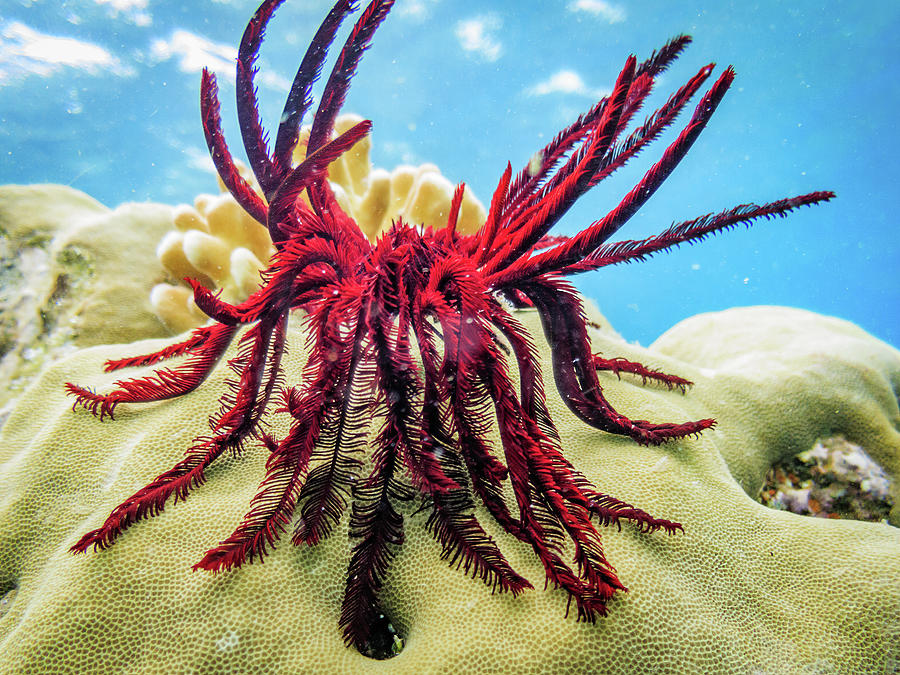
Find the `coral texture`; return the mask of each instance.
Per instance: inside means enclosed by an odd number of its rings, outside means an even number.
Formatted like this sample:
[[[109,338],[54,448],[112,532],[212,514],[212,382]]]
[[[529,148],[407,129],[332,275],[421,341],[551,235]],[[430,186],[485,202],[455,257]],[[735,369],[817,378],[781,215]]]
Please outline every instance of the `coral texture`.
[[[208,288],[221,289],[223,300],[234,303],[243,301],[260,286],[260,271],[266,267],[275,250],[267,230],[239,206],[220,180],[221,195],[198,195],[193,206],[181,205],[175,208],[175,229],[167,233],[157,247],[157,256],[173,280],[196,279]],[[455,187],[434,164],[400,165],[389,171],[373,167],[370,157],[372,139],[367,135],[328,166],[327,179],[341,208],[353,219],[372,242],[398,219],[435,228],[446,226]],[[165,282],[153,287],[149,300],[160,319],[176,333],[205,323],[208,318],[196,305],[189,284]],[[480,202],[467,187],[460,206],[457,230],[463,234],[472,234],[485,221],[486,211]],[[335,121],[335,135],[343,134],[364,119],[355,114],[343,113]],[[311,126],[301,127],[298,143],[293,152],[294,163],[299,164],[304,160]],[[241,173],[258,194],[262,192],[251,172],[241,165]]]
[[[0,185],[0,355],[0,406],[20,393],[45,364],[73,347],[124,342],[165,335],[169,332],[159,321],[146,298],[152,286],[166,276],[156,259],[146,253],[172,225],[172,208],[166,205],[137,203],[123,204],[112,211],[84,193],[62,185]]]
[[[572,414],[551,387],[546,396],[566,453],[599,488],[682,521],[685,535],[643,534],[628,525],[604,530],[604,543],[630,590],[611,599],[610,614],[593,625],[562,620],[567,595],[538,587],[544,574],[531,549],[504,532],[479,510],[480,519],[514,566],[538,586],[517,597],[493,594],[478,580],[464,576],[440,559],[441,547],[423,527],[428,514],[411,515],[406,539],[385,582],[383,604],[406,642],[402,653],[388,661],[373,661],[345,647],[337,622],[350,550],[346,537],[331,537],[314,548],[279,547],[261,564],[218,575],[191,569],[199,550],[217,544],[240,522],[268,456],[259,447],[210,470],[205,488],[124,536],[102,555],[72,556],[67,550],[85,530],[100,523],[112,507],[178,459],[199,432],[230,370],[220,364],[208,385],[186,396],[147,406],[120,409],[115,424],[72,413],[61,384],[71,378],[107,390],[116,376],[100,373],[103,361],[163,347],[166,340],[86,349],[49,370],[19,404],[0,436],[0,596],[0,672],[205,672],[328,672],[707,673],[893,672],[900,661],[900,530],[890,525],[814,518],[768,509],[752,500],[772,462],[812,447],[819,436],[839,434],[864,447],[896,480],[900,457],[900,353],[845,322],[787,308],[751,308],[689,318],[646,349],[627,344],[609,330],[590,329],[592,348],[683,374],[696,382],[690,396],[643,384],[629,375],[600,374],[604,390],[619,408],[633,415],[688,419],[714,414],[720,424],[697,439],[649,447],[589,428]],[[295,373],[305,361],[304,336],[290,331],[285,369]],[[536,311],[515,314],[535,336],[540,334]],[[550,371],[551,354],[545,342],[537,341],[543,369]],[[284,415],[273,417],[273,433],[284,434]]]

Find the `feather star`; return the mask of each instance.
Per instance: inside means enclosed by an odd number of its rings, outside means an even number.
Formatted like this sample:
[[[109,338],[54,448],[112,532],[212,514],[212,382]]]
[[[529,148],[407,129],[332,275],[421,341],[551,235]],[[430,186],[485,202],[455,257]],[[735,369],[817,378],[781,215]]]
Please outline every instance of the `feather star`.
[[[357,8],[348,0],[337,1],[315,34],[293,82],[271,152],[259,116],[254,82],[255,62],[267,23],[282,0],[265,0],[252,18],[240,43],[236,75],[237,107],[243,144],[262,196],[241,176],[223,138],[215,76],[203,69],[200,110],[207,143],[218,173],[239,204],[270,233],[277,251],[263,277],[263,286],[244,302],[233,306],[192,280],[195,302],[213,320],[182,341],[151,354],[107,362],[107,372],[186,356],[182,364],[158,369],[152,375],[120,381],[107,395],[68,383],[79,404],[103,419],[123,403],[143,403],[183,396],[202,384],[236,338],[238,354],[227,363],[234,375],[210,420],[212,435],[197,437],[182,460],[116,507],[101,527],[86,534],[72,549],[105,548],[137,520],[160,513],[169,498],[185,499],[215,459],[255,438],[269,451],[266,473],[246,515],[232,535],[207,552],[194,569],[223,570],[263,557],[300,511],[291,541],[312,546],[331,534],[349,503],[352,550],[340,618],[344,641],[371,655],[382,614],[378,597],[391,561],[404,538],[401,505],[420,495],[430,513],[427,524],[450,561],[499,590],[517,594],[532,586],[509,563],[474,515],[479,502],[504,530],[533,548],[551,584],[564,590],[581,620],[594,621],[623,584],[604,555],[595,521],[603,526],[631,520],[642,532],[683,528],[599,491],[567,460],[545,400],[543,379],[533,340],[509,308],[527,306],[537,309],[552,352],[553,379],[564,402],[586,425],[648,445],[695,435],[715,425],[712,419],[680,423],[654,423],[626,418],[605,400],[596,372],[628,373],[684,392],[691,382],[623,359],[607,359],[591,353],[583,304],[567,277],[615,264],[636,261],[723,230],[833,198],[832,192],[816,192],[760,205],[744,205],[673,225],[662,233],[639,241],[608,241],[653,194],[692,146],[735,78],[728,67],[703,95],[685,127],[615,209],[570,238],[548,234],[580,196],[626,163],[670,125],[713,72],[713,63],[702,68],[628,135],[624,135],[661,74],[691,41],[678,36],[641,63],[629,56],[611,92],[562,131],[515,176],[507,163],[481,230],[469,236],[455,231],[464,185],[455,191],[445,228],[431,229],[400,221],[372,244],[338,205],[327,181],[327,166],[367,134],[372,124],[366,120],[335,137],[333,126],[358,63],[394,2],[372,0],[355,23],[327,80],[314,116],[305,159],[294,167],[291,159],[302,119],[312,108],[311,90],[342,21]],[[280,363],[292,310],[303,310],[310,351],[298,386],[286,387]],[[278,440],[262,429],[265,415],[275,412],[292,417],[289,432]],[[376,435],[367,434],[371,418],[382,420]],[[496,428],[500,443],[488,440]]]

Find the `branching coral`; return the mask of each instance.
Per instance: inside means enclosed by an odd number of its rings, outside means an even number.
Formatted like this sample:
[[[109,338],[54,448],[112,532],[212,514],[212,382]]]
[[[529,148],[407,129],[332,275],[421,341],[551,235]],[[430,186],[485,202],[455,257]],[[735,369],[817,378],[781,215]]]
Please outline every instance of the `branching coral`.
[[[223,300],[235,303],[243,301],[261,285],[260,272],[267,267],[274,250],[268,231],[244,211],[227,190],[222,195],[199,195],[192,206],[177,206],[174,217],[176,229],[165,236],[158,246],[157,253],[161,263],[173,279],[193,278],[209,288],[221,289]],[[373,167],[370,157],[371,138],[366,136],[328,166],[327,179],[338,203],[372,242],[398,219],[436,228],[446,226],[455,187],[434,164],[401,165],[390,171]],[[204,323],[208,318],[195,304],[189,285],[165,282],[154,286],[149,300],[160,319],[176,333]],[[481,202],[466,188],[459,210],[457,230],[464,234],[472,234],[484,221],[486,214]],[[335,119],[335,134],[342,134],[363,120],[359,116],[345,113]],[[292,154],[297,165],[304,160],[311,126],[301,128],[298,144]],[[239,169],[258,194],[260,189],[250,171],[239,165]]]

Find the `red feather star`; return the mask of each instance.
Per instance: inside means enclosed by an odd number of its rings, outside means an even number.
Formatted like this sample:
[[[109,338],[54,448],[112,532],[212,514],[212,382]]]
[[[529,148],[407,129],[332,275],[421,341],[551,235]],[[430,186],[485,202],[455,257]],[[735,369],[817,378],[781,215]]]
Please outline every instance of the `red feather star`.
[[[264,198],[240,175],[222,136],[216,78],[204,68],[201,89],[202,122],[210,153],[224,184],[242,207],[268,230],[277,250],[257,292],[234,306],[192,280],[196,304],[213,320],[183,341],[151,354],[106,362],[107,372],[186,356],[182,364],[118,383],[108,395],[67,383],[78,404],[104,419],[121,403],[144,403],[182,396],[200,386],[236,338],[239,350],[228,365],[235,374],[210,420],[212,435],[197,438],[182,460],[116,507],[101,527],[82,537],[71,549],[106,548],[135,521],[160,513],[169,498],[185,499],[214,460],[254,437],[270,451],[265,476],[238,529],[196,563],[195,569],[224,570],[264,556],[301,510],[291,541],[312,546],[331,534],[349,502],[352,550],[340,620],[345,641],[371,655],[383,616],[378,597],[391,561],[404,538],[400,506],[420,495],[430,512],[428,526],[450,561],[498,590],[518,594],[532,585],[514,570],[473,513],[478,501],[506,532],[533,547],[551,585],[564,589],[582,621],[606,614],[609,599],[624,587],[604,555],[596,526],[634,522],[643,532],[683,528],[600,492],[566,460],[547,405],[534,341],[509,309],[519,305],[536,307],[551,349],[554,379],[562,399],[579,419],[597,429],[649,445],[697,434],[713,426],[715,420],[658,424],[626,418],[605,400],[596,372],[629,373],[683,391],[691,382],[621,359],[605,359],[591,353],[583,304],[567,276],[645,257],[761,217],[783,216],[796,207],[830,200],[832,192],[815,192],[762,205],[746,205],[676,224],[649,239],[607,242],[650,197],[690,149],[733,81],[734,71],[728,67],[702,96],[685,128],[613,210],[572,237],[550,236],[549,231],[581,195],[627,162],[669,126],[713,72],[713,64],[704,67],[626,137],[624,133],[653,88],[654,81],[691,41],[680,35],[641,63],[629,56],[611,92],[561,132],[517,175],[508,165],[492,198],[485,224],[472,236],[455,231],[464,188],[455,191],[445,229],[424,228],[398,221],[373,244],[339,207],[327,181],[327,166],[367,134],[372,124],[365,120],[335,138],[333,126],[361,57],[394,2],[373,0],[359,18],[339,54],[314,114],[306,158],[295,168],[291,160],[302,120],[312,106],[311,90],[341,23],[357,7],[349,0],[338,0],[319,28],[293,81],[271,153],[259,117],[254,83],[255,63],[267,22],[283,0],[264,1],[241,38],[236,75],[237,107],[243,144]],[[289,317],[294,309],[304,309],[310,352],[298,387],[284,387],[281,362]],[[287,413],[292,419],[288,434],[279,441],[261,429],[268,412]],[[373,441],[366,432],[374,415],[383,421]],[[515,387],[507,354],[514,359],[520,386]],[[505,482],[512,486],[514,506],[502,496]],[[491,428],[499,431],[499,450],[487,439]]]

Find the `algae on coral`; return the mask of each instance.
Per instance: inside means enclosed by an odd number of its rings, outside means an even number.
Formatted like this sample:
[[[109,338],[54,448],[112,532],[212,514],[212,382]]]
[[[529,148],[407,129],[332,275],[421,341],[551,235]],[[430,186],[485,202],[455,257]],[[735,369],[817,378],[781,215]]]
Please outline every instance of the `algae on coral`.
[[[0,185],[0,377],[5,385],[0,388],[0,407],[20,394],[45,365],[76,347],[121,342],[169,334],[156,317],[146,299],[152,285],[165,276],[155,257],[146,253],[172,224],[171,207],[158,204],[123,204],[112,211],[84,193],[63,185]]]

